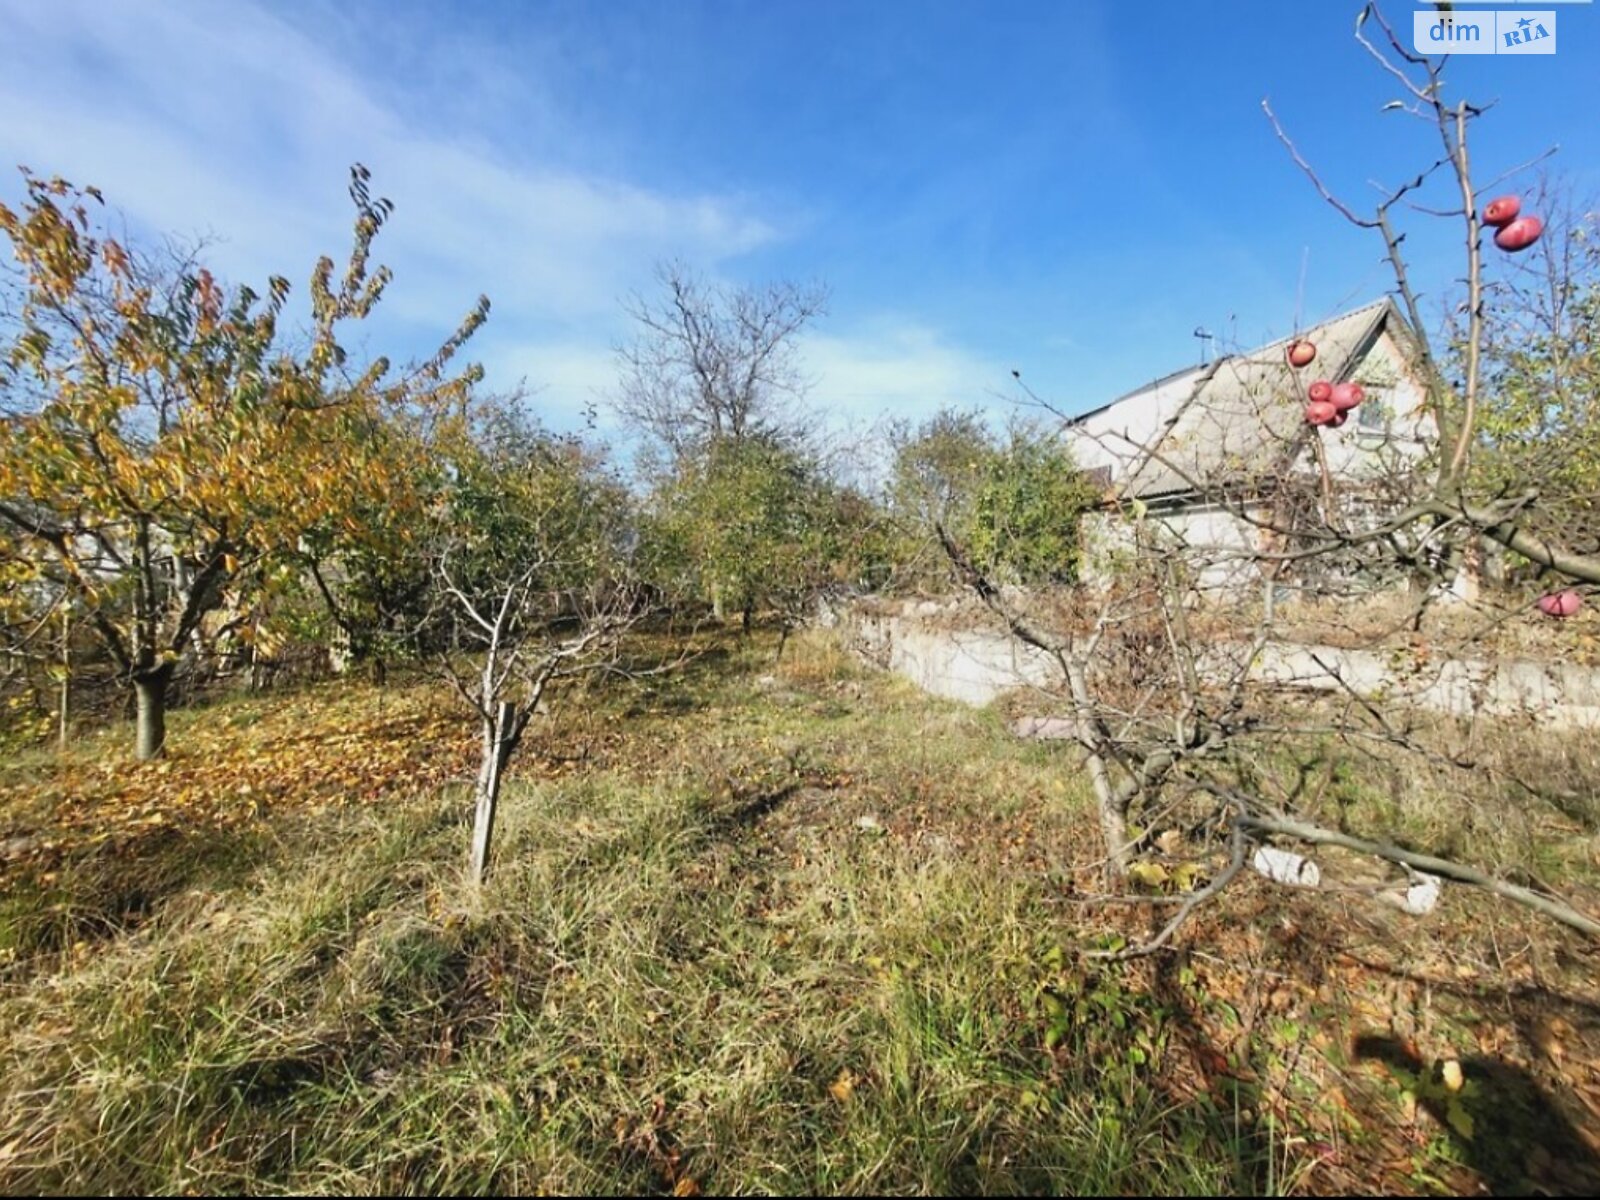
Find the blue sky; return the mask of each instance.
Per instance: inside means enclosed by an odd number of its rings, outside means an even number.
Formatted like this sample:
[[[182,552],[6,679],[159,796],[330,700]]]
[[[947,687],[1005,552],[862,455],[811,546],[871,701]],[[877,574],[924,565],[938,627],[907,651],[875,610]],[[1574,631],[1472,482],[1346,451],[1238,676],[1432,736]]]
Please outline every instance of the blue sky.
[[[1309,251],[1303,312],[1307,323],[1381,294],[1387,282],[1376,241],[1341,224],[1290,164],[1259,111],[1265,95],[1335,188],[1357,199],[1433,160],[1437,135],[1412,118],[1379,110],[1397,89],[1353,41],[1354,0],[1112,3],[690,2],[386,3],[0,0],[0,160],[99,185],[138,230],[209,236],[216,266],[236,281],[284,272],[301,287],[316,256],[345,245],[347,165],[362,160],[398,211],[379,248],[397,275],[371,348],[424,351],[485,291],[496,307],[473,349],[498,386],[526,379],[551,424],[569,427],[614,381],[611,346],[628,333],[619,302],[669,256],[728,281],[821,280],[832,288],[832,307],[804,347],[818,403],[851,425],[955,403],[1005,409],[1013,367],[1063,410],[1081,410],[1196,358],[1195,325],[1247,346],[1293,331],[1303,252]],[[1600,9],[1562,6],[1557,56],[1457,58],[1453,87],[1496,108],[1478,127],[1474,155],[1484,179],[1559,144],[1555,165],[1600,193]],[[1423,287],[1441,304],[1451,285],[1450,230],[1417,216],[1410,241]],[[1385,11],[1405,31],[1417,4],[1391,2]]]

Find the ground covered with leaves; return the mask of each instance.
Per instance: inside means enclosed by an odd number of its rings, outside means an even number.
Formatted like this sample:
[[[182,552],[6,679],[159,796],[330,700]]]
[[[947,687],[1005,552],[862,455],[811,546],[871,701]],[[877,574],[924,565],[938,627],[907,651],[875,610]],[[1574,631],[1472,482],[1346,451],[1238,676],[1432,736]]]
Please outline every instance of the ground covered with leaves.
[[[1120,966],[1084,953],[1145,935],[1170,909],[1099,902],[1090,804],[1069,748],[1009,738],[1001,714],[947,706],[856,667],[823,639],[792,644],[775,670],[770,639],[720,643],[679,673],[594,694],[542,725],[511,777],[491,881],[480,893],[464,885],[472,729],[432,684],[330,685],[176,714],[168,762],[135,767],[119,729],[0,770],[0,1192],[1102,1192],[1587,1191],[1600,1179],[1600,996],[1592,947],[1458,888],[1426,919],[1403,917],[1356,890],[1305,896],[1247,880],[1191,928],[1179,951]],[[1579,828],[1538,860],[1582,888],[1594,834]]]

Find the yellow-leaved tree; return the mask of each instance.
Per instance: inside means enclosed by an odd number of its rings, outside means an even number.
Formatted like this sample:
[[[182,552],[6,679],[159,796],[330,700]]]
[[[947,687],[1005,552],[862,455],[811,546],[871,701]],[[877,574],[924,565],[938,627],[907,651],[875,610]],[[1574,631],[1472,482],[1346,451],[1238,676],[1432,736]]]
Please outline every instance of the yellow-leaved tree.
[[[387,268],[370,266],[371,246],[393,205],[369,194],[367,169],[356,166],[350,188],[356,211],[352,250],[341,278],[324,256],[310,279],[311,322],[307,336],[290,338],[283,315],[291,284],[274,275],[263,297],[247,287],[227,290],[195,259],[144,255],[107,234],[100,192],[23,171],[25,199],[17,211],[0,203],[0,230],[13,260],[0,278],[0,522],[10,529],[14,558],[10,587],[70,597],[136,695],[138,757],[162,752],[169,681],[208,616],[239,590],[271,577],[270,560],[293,552],[310,530],[364,537],[354,514],[422,503],[415,482],[417,427],[462,412],[480,369],[451,370],[452,357],[488,316],[484,297],[431,358],[398,372],[382,357],[354,365],[341,345],[341,329],[370,315],[391,277]]]

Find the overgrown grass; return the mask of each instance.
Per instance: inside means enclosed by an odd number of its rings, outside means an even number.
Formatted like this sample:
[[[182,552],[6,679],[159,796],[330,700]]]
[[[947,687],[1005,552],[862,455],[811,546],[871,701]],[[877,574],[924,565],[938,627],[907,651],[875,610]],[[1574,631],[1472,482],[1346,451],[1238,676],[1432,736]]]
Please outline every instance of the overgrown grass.
[[[279,816],[213,844],[144,848],[171,876],[139,921],[31,943],[0,991],[0,1190],[8,1192],[939,1192],[1249,1193],[1307,1187],[1327,1150],[1277,1124],[1283,1102],[1313,1110],[1320,1097],[1268,1096],[1271,1079],[1295,1075],[1312,1033],[1282,1028],[1299,1011],[1244,991],[1223,994],[1192,970],[1096,970],[1077,951],[1113,931],[1062,889],[1092,853],[1092,825],[1061,749],[1005,739],[996,716],[932,703],[889,680],[863,675],[827,641],[802,639],[774,670],[768,645],[703,660],[679,677],[592,698],[539,737],[506,797],[492,878],[480,892],[463,882],[467,801],[459,788],[367,808]],[[542,780],[538,763],[557,758],[583,766]],[[55,904],[75,887],[70,871],[55,883]],[[22,892],[7,925],[30,919]],[[1239,1026],[1235,1049],[1210,1027]]]

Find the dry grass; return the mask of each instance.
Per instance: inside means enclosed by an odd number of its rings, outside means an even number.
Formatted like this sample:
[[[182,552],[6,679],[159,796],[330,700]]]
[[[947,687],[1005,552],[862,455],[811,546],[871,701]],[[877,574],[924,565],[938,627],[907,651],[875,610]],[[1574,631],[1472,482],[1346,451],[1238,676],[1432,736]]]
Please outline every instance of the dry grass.
[[[1584,1168],[1582,1107],[1597,1007],[1574,942],[1464,896],[1412,927],[1352,893],[1303,898],[1249,883],[1197,927],[1188,953],[1132,968],[1096,969],[1079,951],[1145,929],[1157,913],[1077,903],[1093,882],[1093,833],[1069,753],[1004,737],[998,715],[941,705],[858,669],[825,638],[793,642],[775,669],[768,643],[701,658],[682,675],[598,697],[543,732],[506,803],[495,871],[482,893],[464,886],[465,800],[455,791],[305,813],[288,806],[253,825],[141,849],[165,883],[134,920],[106,920],[68,941],[23,943],[0,993],[0,1191],[213,1192],[1256,1192],[1419,1189],[1548,1177],[1519,1125],[1493,1131],[1504,1167],[1454,1132],[1425,1075],[1449,1057],[1468,1063],[1472,1105],[1498,1105],[1519,1080],[1545,1140],[1567,1128],[1579,1144],[1558,1166]],[[1382,1067],[1351,1062],[1361,1032],[1383,1034]],[[67,860],[49,904],[73,893],[83,863]],[[1539,1037],[1560,1048],[1565,1075],[1551,1073]],[[3,918],[10,930],[29,919],[20,898]],[[1522,1072],[1510,1083],[1479,1065],[1493,1061]]]
[[[1419,628],[1415,626],[1416,602],[1401,590],[1339,601],[1299,599],[1279,607],[1278,622],[1284,639],[1358,649],[1429,648],[1434,654],[1600,666],[1600,614],[1591,607],[1566,620],[1553,620],[1538,613],[1534,606],[1538,593],[1518,594],[1486,591],[1481,599],[1470,603],[1435,603],[1426,608]],[[1254,616],[1247,606],[1245,612],[1224,612],[1221,619],[1229,623]]]

